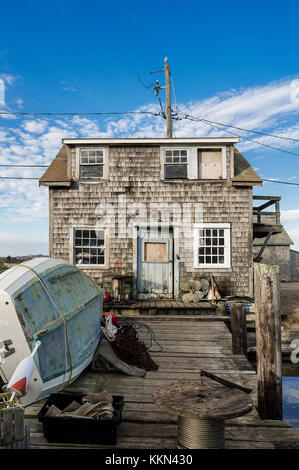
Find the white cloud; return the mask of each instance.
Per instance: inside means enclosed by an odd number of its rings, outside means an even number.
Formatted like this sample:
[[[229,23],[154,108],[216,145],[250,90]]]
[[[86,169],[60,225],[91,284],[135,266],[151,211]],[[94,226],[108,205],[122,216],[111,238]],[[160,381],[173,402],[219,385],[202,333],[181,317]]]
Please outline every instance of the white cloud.
[[[299,209],[296,209],[292,210],[282,210],[281,213],[281,218],[283,222],[298,220],[299,220]]]
[[[32,133],[40,134],[40,133],[44,132],[48,124],[48,122],[40,119],[38,120],[25,121],[22,125],[25,131]]]
[[[98,118],[76,116],[56,119],[44,118],[20,120],[20,127],[12,127],[9,120],[2,120],[0,128],[0,163],[49,164],[58,152],[62,138],[81,137],[164,137],[166,133],[166,121],[162,117],[143,114],[132,114],[118,117],[114,116]],[[230,90],[207,99],[194,101],[178,105],[179,109],[187,114],[196,116],[241,127],[256,129],[299,139],[299,125],[291,121],[299,112],[299,104],[291,101],[291,79],[263,86],[237,90]],[[45,221],[48,217],[48,200],[47,189],[38,187],[38,181],[24,180],[0,180],[0,207],[1,215],[7,222],[26,221]],[[205,124],[183,119],[174,122],[175,137],[227,135],[223,130],[215,129]],[[43,173],[42,169],[1,168],[1,176],[13,176],[38,177]],[[298,143],[271,139],[264,136],[254,136],[248,134],[251,138],[278,146],[293,149],[299,153]],[[259,149],[259,154],[252,159],[261,161],[267,155],[268,149],[262,148],[255,143],[247,142],[237,146],[242,150]],[[299,210],[282,211],[282,221],[299,220]],[[153,103],[139,108],[134,111],[160,112],[159,104]],[[11,76],[5,76],[6,83],[14,84],[15,78]],[[234,133],[242,133],[242,131],[229,130]]]

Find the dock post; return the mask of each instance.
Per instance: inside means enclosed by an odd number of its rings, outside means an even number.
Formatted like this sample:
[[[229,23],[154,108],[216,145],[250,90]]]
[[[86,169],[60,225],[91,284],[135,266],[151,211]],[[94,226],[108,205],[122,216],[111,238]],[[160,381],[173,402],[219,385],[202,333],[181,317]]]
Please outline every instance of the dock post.
[[[232,332],[232,346],[233,354],[243,354],[247,357],[247,338],[246,315],[246,308],[244,303],[231,303],[230,306],[231,334]]]
[[[256,263],[254,265],[254,284],[256,327],[256,349],[257,363],[258,385],[258,407],[259,413],[262,419],[282,419],[282,381],[281,358],[281,325],[280,302],[279,275],[279,270],[278,266],[273,266]]]

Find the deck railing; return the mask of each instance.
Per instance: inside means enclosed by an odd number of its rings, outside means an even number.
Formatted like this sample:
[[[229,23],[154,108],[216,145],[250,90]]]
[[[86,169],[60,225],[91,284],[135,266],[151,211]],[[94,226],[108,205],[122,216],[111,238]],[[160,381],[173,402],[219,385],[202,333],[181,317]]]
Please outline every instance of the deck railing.
[[[267,201],[262,204],[258,206],[253,206],[253,215],[257,217],[256,223],[265,223],[269,221],[272,225],[280,225],[280,204],[281,196],[253,196],[253,201]],[[275,211],[267,211],[263,210],[275,204]]]

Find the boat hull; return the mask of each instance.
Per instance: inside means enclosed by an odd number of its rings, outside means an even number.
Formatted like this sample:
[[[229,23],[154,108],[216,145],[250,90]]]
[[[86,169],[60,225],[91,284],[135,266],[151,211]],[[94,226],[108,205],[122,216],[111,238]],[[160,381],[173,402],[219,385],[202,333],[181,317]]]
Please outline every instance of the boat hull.
[[[35,364],[34,371],[26,395],[20,398],[24,407],[34,402],[62,389],[74,381],[89,364],[99,343],[101,332],[100,326],[102,314],[102,299],[99,291],[87,275],[74,266],[68,264],[61,260],[55,260],[48,258],[39,258],[32,260],[25,265],[19,265],[0,275],[0,340],[11,340],[10,348],[12,352],[5,358],[5,362],[0,365],[0,372],[3,381],[7,383],[20,361],[32,353],[36,341],[41,341],[41,345],[34,358]]]

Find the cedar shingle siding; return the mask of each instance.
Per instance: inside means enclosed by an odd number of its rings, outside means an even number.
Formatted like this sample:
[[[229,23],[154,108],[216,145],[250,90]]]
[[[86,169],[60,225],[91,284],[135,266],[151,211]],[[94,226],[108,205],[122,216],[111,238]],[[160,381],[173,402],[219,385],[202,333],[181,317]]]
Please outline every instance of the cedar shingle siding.
[[[67,182],[70,177],[73,181],[69,188],[49,185],[50,197],[50,256],[73,262],[73,249],[70,236],[72,225],[105,226],[109,225],[109,212],[105,216],[105,220],[101,219],[103,215],[97,204],[106,203],[112,208],[117,206],[120,197],[125,197],[127,203],[144,203],[149,211],[151,203],[159,207],[163,204],[177,204],[178,209],[182,203],[194,204],[194,202],[203,203],[203,223],[231,223],[231,268],[209,269],[194,268],[194,246],[193,229],[179,240],[179,284],[194,278],[208,277],[213,274],[221,290],[228,295],[252,295],[252,184],[235,186],[232,183],[232,176],[236,180],[238,176],[232,174],[234,145],[228,145],[226,166],[227,180],[206,182],[185,179],[178,182],[161,180],[160,145],[110,145],[108,151],[108,180],[92,183],[79,182],[77,177],[76,146],[67,146],[67,175],[63,175]],[[105,288],[111,292],[111,279],[108,275],[114,267],[116,260],[121,260],[122,268],[128,273],[132,273],[135,254],[132,236],[121,238],[116,237],[109,237],[106,255],[108,264],[105,268],[92,267],[82,268],[98,282],[102,282]],[[260,184],[260,179],[252,169],[250,180],[256,178],[256,184]],[[125,223],[132,221],[132,214],[127,214]],[[192,211],[192,226],[195,221]]]

